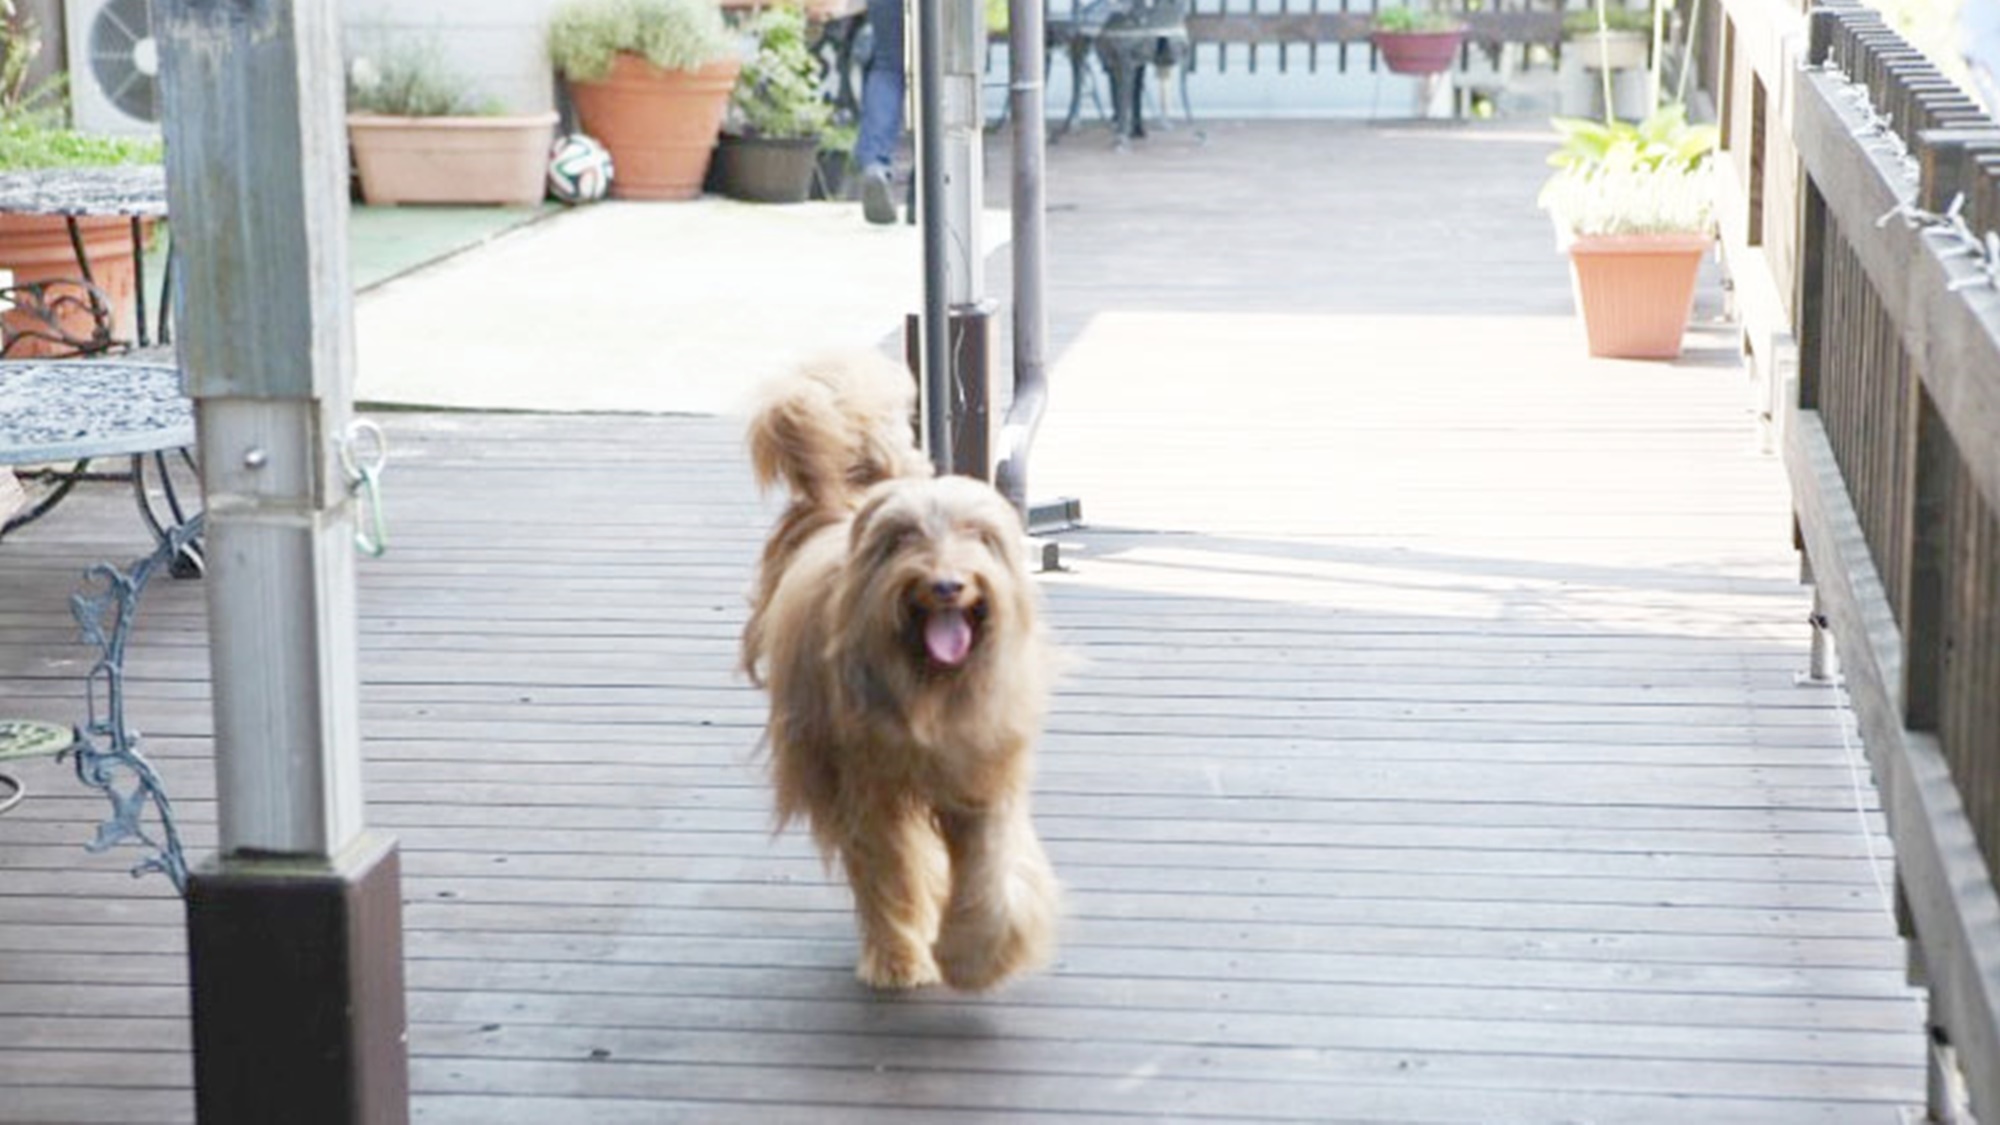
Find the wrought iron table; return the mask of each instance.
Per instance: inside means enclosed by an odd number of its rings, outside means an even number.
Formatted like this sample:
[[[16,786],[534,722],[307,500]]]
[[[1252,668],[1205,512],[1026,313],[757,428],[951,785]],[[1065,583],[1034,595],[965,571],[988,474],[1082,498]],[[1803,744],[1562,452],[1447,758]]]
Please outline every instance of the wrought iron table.
[[[195,434],[191,402],[183,392],[178,369],[169,365],[120,360],[0,361],[0,472],[13,465],[72,464],[72,468],[41,473],[55,485],[47,495],[0,527],[0,537],[46,514],[81,480],[109,478],[87,472],[92,458],[129,457],[131,481],[141,515],[157,542],[165,543],[170,531],[191,521],[190,506],[176,488],[173,458],[191,466]],[[200,571],[199,547],[190,540],[186,554],[175,557],[174,568],[181,573]],[[163,496],[157,507],[149,484],[158,486]]]
[[[126,344],[115,337],[112,299],[96,282],[80,223],[89,217],[117,217],[129,220],[135,269],[134,301],[138,346],[150,346],[144,279],[144,245],[147,222],[165,218],[167,210],[164,170],[159,164],[94,168],[39,169],[0,174],[0,213],[63,217],[81,276],[77,279],[19,283],[0,291],[0,297],[10,300],[34,325],[11,333],[0,355],[18,339],[39,338],[75,354],[97,354]],[[170,336],[165,294],[171,289],[173,264],[169,256],[162,285],[158,331],[159,342],[168,343]],[[89,336],[78,337],[64,326],[63,312],[74,309],[88,313],[93,327]]]
[[[67,751],[75,742],[74,731],[51,724],[30,720],[0,720],[0,763],[18,759],[53,756]],[[18,804],[26,792],[25,786],[12,775],[0,772],[0,812],[4,812]]]
[[[45,513],[82,478],[92,458],[128,456],[138,506],[156,541],[151,553],[123,571],[104,563],[90,570],[90,589],[71,597],[71,607],[86,641],[101,653],[90,674],[87,722],[70,733],[28,722],[0,722],[0,759],[56,754],[72,756],[79,780],[106,793],[114,809],[89,847],[99,852],[122,842],[136,842],[147,853],[133,872],[158,871],[184,889],[186,867],[171,807],[157,774],[138,750],[138,734],[125,723],[123,658],[144,588],[163,567],[183,576],[201,573],[201,513],[189,510],[177,491],[168,458],[179,457],[191,467],[195,429],[191,402],[183,393],[179,369],[169,365],[120,360],[0,361],[0,466],[74,461],[50,496],[5,526],[8,531]],[[24,791],[12,777],[0,776],[0,807],[18,800]],[[156,510],[148,477],[161,488],[163,510]],[[144,823],[146,809],[152,808],[157,827]]]

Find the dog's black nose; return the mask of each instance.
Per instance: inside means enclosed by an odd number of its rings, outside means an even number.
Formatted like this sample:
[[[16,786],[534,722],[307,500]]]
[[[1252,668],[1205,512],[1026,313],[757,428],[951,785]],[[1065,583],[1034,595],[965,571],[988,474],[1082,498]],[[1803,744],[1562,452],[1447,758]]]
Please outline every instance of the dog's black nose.
[[[938,601],[948,603],[953,601],[964,591],[964,582],[954,579],[941,579],[934,582],[931,588],[933,595]]]

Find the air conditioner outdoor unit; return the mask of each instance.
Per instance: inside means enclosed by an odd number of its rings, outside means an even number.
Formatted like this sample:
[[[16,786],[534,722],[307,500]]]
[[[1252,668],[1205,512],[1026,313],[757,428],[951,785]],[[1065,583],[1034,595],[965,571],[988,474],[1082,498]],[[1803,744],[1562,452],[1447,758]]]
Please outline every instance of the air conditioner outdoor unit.
[[[65,0],[65,26],[70,93],[75,128],[86,131],[119,134],[150,134],[159,131],[159,109],[157,84],[158,54],[151,32],[148,0]]]

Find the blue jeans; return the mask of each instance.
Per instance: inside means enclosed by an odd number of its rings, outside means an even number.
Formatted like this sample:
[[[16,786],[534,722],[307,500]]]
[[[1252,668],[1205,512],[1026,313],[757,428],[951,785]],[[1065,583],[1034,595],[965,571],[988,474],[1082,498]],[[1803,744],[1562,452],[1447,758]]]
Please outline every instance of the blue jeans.
[[[872,49],[864,68],[860,126],[855,158],[861,168],[891,165],[901,140],[905,94],[904,51],[904,0],[867,0],[867,18],[872,34]]]

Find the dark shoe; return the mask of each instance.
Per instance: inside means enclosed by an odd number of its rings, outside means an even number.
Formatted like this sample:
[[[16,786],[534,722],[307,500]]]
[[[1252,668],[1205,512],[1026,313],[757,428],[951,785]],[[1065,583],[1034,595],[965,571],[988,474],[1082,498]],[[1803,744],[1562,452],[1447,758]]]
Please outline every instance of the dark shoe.
[[[897,207],[894,197],[892,173],[889,167],[877,165],[865,169],[862,176],[861,195],[865,219],[872,224],[883,225],[895,223],[897,217]]]

